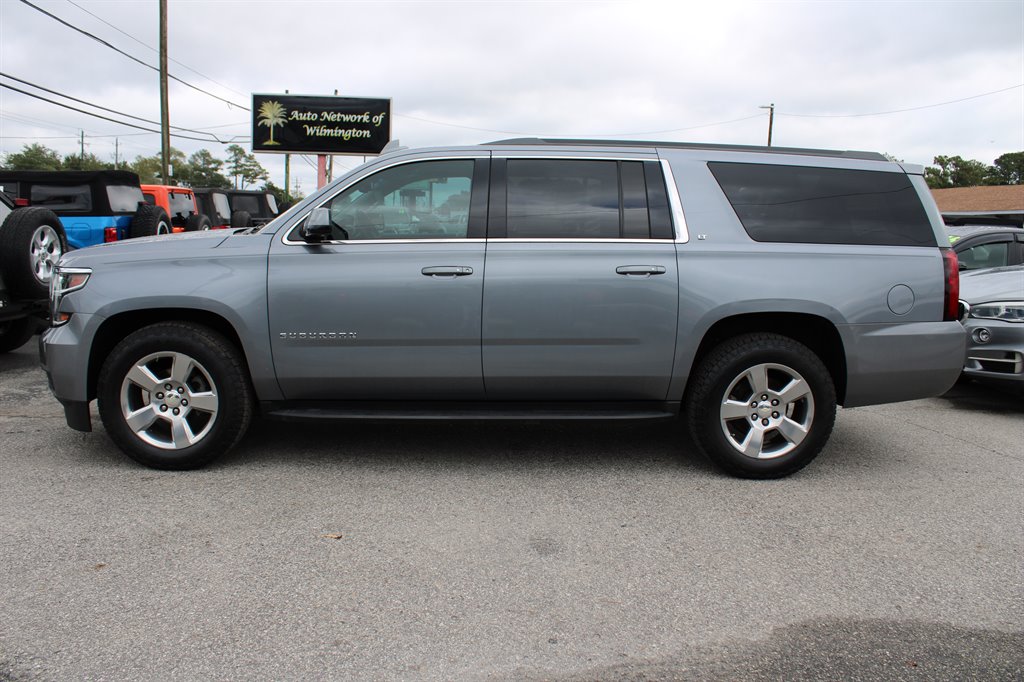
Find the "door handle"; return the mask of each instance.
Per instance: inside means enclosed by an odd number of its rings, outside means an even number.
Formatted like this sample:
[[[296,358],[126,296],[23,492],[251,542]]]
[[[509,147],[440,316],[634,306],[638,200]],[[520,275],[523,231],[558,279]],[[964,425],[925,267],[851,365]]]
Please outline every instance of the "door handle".
[[[666,269],[664,266],[650,265],[630,265],[626,266],[620,266],[616,268],[616,273],[621,275],[632,276],[646,276],[657,275],[666,273]]]
[[[424,267],[421,271],[422,275],[440,278],[452,278],[461,276],[465,276],[473,274],[473,268],[468,266],[434,266],[432,267]]]

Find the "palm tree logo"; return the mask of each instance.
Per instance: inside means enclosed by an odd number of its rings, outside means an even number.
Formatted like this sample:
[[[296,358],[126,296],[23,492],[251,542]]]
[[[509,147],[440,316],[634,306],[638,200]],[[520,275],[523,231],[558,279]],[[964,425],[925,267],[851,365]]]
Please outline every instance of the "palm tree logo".
[[[258,114],[258,125],[268,126],[270,133],[270,138],[266,145],[280,145],[280,143],[275,141],[273,135],[274,126],[283,126],[286,122],[286,112],[284,107],[280,102],[269,100],[263,102],[260,106]]]

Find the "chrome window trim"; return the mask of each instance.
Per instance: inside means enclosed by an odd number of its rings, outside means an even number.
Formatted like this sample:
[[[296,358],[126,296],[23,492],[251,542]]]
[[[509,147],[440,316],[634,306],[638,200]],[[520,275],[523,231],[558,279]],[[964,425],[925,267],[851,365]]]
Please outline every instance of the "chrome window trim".
[[[651,153],[639,153],[635,156],[611,156],[603,154],[593,156],[571,155],[539,154],[531,154],[525,153],[517,155],[509,155],[504,152],[495,152],[492,157],[494,159],[517,160],[572,160],[595,161],[617,161],[630,162],[653,161],[658,160],[656,155]]]
[[[661,165],[666,186],[675,239],[550,238],[415,239],[331,240],[317,243],[328,245],[447,243],[482,243],[486,242],[505,243],[617,243],[645,244],[656,243],[687,243],[689,239],[680,197],[668,159],[658,159]],[[303,220],[307,219],[312,209],[321,207],[352,186],[370,175],[401,165],[428,161],[471,160],[492,158],[510,160],[521,159],[627,161],[653,160],[653,154],[637,153],[637,156],[590,156],[535,154],[526,153],[509,155],[505,152],[446,156],[433,156],[396,160],[357,177],[346,183],[307,211],[288,230],[284,230],[280,238],[282,244],[292,246],[311,246],[307,241],[288,239],[288,234],[294,231]]]
[[[675,241],[678,243],[687,243],[689,239],[685,218],[682,207],[682,203],[672,171],[670,162],[666,159],[660,159],[666,186],[670,210],[673,224],[676,236]]]
[[[627,244],[671,244],[676,243],[676,240],[670,239],[629,239],[607,238],[488,238],[488,242],[497,244],[510,243],[604,243]]]

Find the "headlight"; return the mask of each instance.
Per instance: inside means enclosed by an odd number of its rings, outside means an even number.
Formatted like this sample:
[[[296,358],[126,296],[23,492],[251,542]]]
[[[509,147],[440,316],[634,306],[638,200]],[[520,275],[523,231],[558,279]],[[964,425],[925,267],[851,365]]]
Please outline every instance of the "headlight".
[[[52,326],[59,326],[65,324],[70,318],[70,314],[59,312],[59,306],[64,295],[82,288],[86,285],[92,271],[87,268],[67,268],[58,266],[50,282],[50,316]]]
[[[991,302],[976,304],[970,307],[968,315],[972,318],[998,320],[1008,322],[1024,323],[1024,301],[1005,301],[1001,302]]]

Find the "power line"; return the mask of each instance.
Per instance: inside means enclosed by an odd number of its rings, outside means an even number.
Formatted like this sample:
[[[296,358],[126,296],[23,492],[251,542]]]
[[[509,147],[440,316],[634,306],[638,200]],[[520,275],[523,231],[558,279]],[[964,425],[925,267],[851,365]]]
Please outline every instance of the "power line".
[[[65,94],[0,71],[0,76],[7,78],[48,93],[55,95],[104,111],[120,115],[125,117],[154,125],[161,125],[156,121],[147,119],[95,104],[88,101]],[[169,126],[173,129],[200,134],[206,134],[211,137],[213,141],[224,144],[225,142],[214,135],[205,131],[177,126]]]
[[[21,2],[60,23],[90,38],[149,69],[159,71],[157,67],[152,66],[122,50],[95,35],[84,30],[37,6],[27,0],[21,0]],[[204,94],[226,103],[230,106],[249,111],[249,108],[230,101],[187,82],[168,73],[168,78]]]
[[[4,83],[0,83],[0,87],[15,91],[20,93],[64,108],[118,124],[152,133],[161,134],[160,130],[153,130],[137,125],[123,121],[120,121],[65,104],[28,92]],[[170,133],[179,138],[205,142],[211,142],[210,139],[194,137],[177,133]]]
[[[110,23],[72,0],[65,0],[70,4],[101,22],[111,28],[153,52],[159,51],[127,32]],[[248,96],[248,94],[236,90],[218,81],[175,59],[169,59],[174,63],[210,81],[211,82],[239,95]]]
[[[1024,83],[1013,86],[979,94],[943,102],[901,109],[877,112],[853,114],[802,114],[784,113],[776,112],[776,115],[807,118],[855,118],[908,112],[938,107],[980,98],[1024,87]]]

